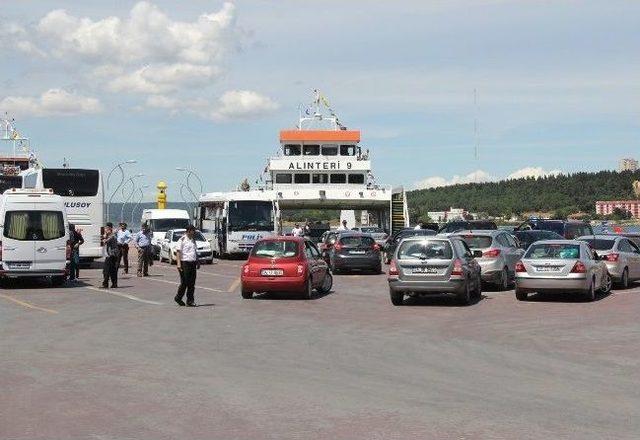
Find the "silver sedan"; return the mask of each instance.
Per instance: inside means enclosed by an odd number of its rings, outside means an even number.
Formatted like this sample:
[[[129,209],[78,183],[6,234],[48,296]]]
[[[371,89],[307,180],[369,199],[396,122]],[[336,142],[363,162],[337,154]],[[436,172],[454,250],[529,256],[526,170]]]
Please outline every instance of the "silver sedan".
[[[621,235],[605,234],[600,235],[584,236],[577,239],[586,241],[597,253],[605,263],[609,273],[615,282],[624,288],[628,288],[630,280],[636,280],[640,279],[640,248],[631,240]]]
[[[574,240],[544,240],[533,243],[527,250],[523,258],[516,265],[516,296],[518,300],[526,300],[529,293],[535,292],[542,293],[580,293],[589,301],[595,300],[596,290],[608,294],[612,285],[612,280],[608,272],[606,264],[584,241]]]

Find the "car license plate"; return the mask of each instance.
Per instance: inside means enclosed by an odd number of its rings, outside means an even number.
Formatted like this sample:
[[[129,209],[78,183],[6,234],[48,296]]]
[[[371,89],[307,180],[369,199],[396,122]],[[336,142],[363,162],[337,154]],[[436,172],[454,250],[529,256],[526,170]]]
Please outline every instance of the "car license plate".
[[[264,276],[272,277],[277,276],[282,276],[283,274],[283,270],[281,269],[265,269],[261,270],[261,275]]]
[[[535,269],[539,272],[556,272],[560,270],[560,268],[559,267],[547,266],[541,266],[543,267],[538,267]]]
[[[417,267],[412,269],[412,273],[417,274],[437,274],[438,272],[437,268],[433,267]]]
[[[362,250],[353,250],[349,251],[349,254],[356,255],[362,255],[366,254],[366,251]]]

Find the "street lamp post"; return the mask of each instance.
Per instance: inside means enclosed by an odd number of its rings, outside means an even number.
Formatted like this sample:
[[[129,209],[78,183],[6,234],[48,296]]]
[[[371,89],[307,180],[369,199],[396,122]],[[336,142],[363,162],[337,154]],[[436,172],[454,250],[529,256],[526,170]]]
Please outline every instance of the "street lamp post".
[[[140,195],[132,211],[131,216],[131,224],[133,224],[134,220],[134,216],[136,211],[138,207],[141,203],[144,196],[144,192],[143,189],[145,189],[149,187],[149,185],[145,184],[137,188],[140,194]]]
[[[123,194],[123,198],[124,200],[122,206],[121,205],[120,221],[124,221],[124,208],[125,206],[129,201],[135,192],[136,188],[135,185],[135,181],[133,181],[137,178],[142,177],[145,175],[143,173],[139,173],[139,174],[132,176],[128,179],[125,182],[122,189]],[[128,197],[124,198],[124,189],[129,182],[133,183],[132,184],[132,190]]]
[[[189,180],[191,176],[194,176],[197,180],[199,184],[200,189],[199,194],[202,194],[204,190],[203,187],[203,183],[200,177],[199,176],[193,169],[185,167],[177,167],[176,170],[178,171],[185,172],[186,174],[186,184],[189,189],[191,189],[190,186],[190,182]],[[193,195],[193,191],[189,191],[192,193]]]
[[[108,200],[106,210],[107,221],[109,221],[110,207],[111,202],[114,196],[120,188],[124,182],[125,178],[125,174],[122,166],[126,164],[132,164],[137,163],[137,160],[127,160],[116,164],[110,171],[107,177],[106,182],[106,191],[108,195],[110,187],[110,179],[114,171],[117,169],[120,171],[121,179],[119,183],[115,189],[111,194]]]

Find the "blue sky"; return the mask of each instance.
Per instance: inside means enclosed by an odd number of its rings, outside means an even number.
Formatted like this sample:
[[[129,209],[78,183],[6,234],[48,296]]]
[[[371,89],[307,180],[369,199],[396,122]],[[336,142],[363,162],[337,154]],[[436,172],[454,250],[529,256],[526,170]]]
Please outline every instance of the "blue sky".
[[[377,181],[407,187],[440,185],[458,181],[495,179],[518,175],[615,168],[619,158],[640,156],[640,2],[628,1],[360,1],[242,0],[226,4],[219,1],[92,2],[29,0],[5,5],[0,14],[0,48],[5,57],[0,67],[0,111],[15,115],[18,128],[31,138],[46,166],[58,166],[66,155],[76,167],[97,167],[108,171],[118,158],[139,160],[129,171],[146,173],[145,182],[153,186],[161,178],[174,185],[180,178],[175,166],[192,166],[203,177],[207,191],[233,188],[243,177],[255,178],[277,146],[278,130],[295,125],[298,103],[309,102],[312,88],[321,89],[348,127],[362,129],[363,145],[371,150]],[[474,88],[479,94],[480,159],[473,158]],[[170,187],[170,197],[180,198]]]

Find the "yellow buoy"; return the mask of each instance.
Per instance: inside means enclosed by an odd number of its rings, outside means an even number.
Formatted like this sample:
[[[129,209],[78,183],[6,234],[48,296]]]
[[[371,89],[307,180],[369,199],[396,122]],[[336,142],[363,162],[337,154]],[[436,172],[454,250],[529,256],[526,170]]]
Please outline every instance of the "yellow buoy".
[[[168,186],[165,181],[161,181],[155,186],[158,190],[157,197],[157,208],[160,209],[166,209],[167,198],[166,191],[168,187]]]

